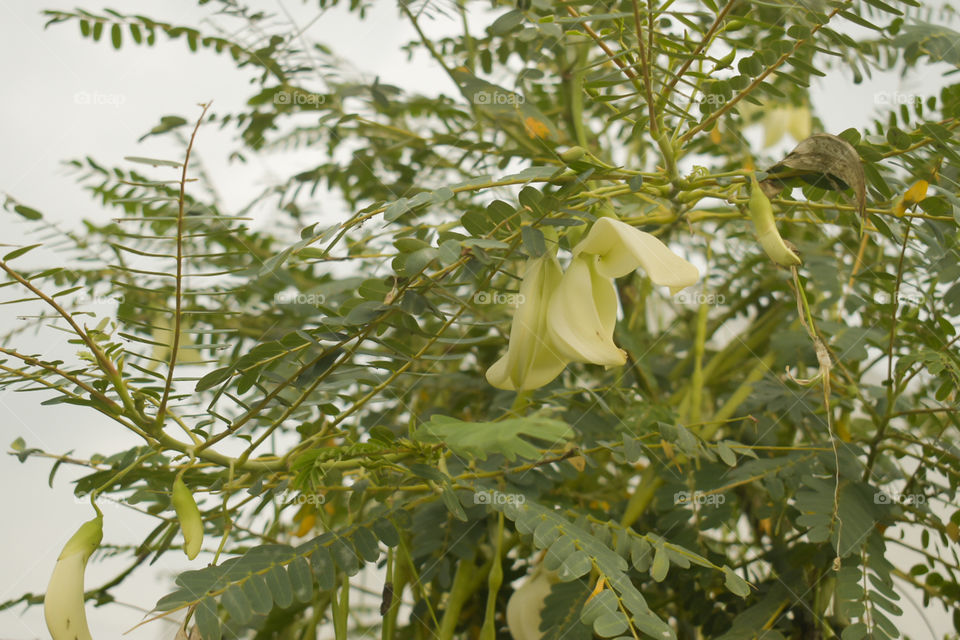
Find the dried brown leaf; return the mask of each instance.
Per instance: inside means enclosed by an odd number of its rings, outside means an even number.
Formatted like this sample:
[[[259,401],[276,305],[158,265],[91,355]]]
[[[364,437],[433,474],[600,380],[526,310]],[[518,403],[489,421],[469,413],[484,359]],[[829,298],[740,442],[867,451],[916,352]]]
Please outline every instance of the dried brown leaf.
[[[761,188],[768,197],[772,197],[781,191],[786,185],[785,178],[797,177],[814,186],[828,190],[842,191],[853,188],[856,198],[858,211],[862,217],[865,213],[866,201],[865,176],[859,155],[854,147],[846,141],[831,134],[815,134],[802,141],[782,160],[767,170],[771,175],[761,182]]]

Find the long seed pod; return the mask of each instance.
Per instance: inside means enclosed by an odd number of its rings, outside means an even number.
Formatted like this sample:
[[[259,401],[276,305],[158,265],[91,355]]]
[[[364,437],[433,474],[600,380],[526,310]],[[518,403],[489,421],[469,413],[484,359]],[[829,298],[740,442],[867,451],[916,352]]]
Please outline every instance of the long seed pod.
[[[53,640],[92,640],[86,618],[84,604],[84,573],[87,562],[102,540],[102,532],[103,518],[101,513],[95,518],[83,524],[68,541],[59,555],[44,598],[44,615],[47,626]]]
[[[172,490],[172,503],[178,518],[184,538],[184,551],[189,559],[194,559],[200,551],[203,539],[203,524],[201,515],[193,495],[180,476],[175,479]]]
[[[788,247],[776,228],[772,206],[769,199],[758,182],[755,175],[751,175],[751,193],[749,201],[749,209],[759,243],[769,257],[778,264],[785,267],[795,266],[801,264],[801,260],[797,254]]]

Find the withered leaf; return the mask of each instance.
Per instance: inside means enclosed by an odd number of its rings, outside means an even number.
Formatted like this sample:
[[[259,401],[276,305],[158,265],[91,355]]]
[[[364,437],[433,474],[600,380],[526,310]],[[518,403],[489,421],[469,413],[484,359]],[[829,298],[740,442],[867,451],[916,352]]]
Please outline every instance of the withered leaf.
[[[840,191],[852,188],[856,197],[858,210],[861,216],[865,215],[866,199],[865,176],[859,155],[853,146],[843,139],[831,134],[815,134],[802,141],[781,161],[766,170],[770,175],[760,183],[762,191],[769,197],[773,197],[787,185],[786,179],[794,177],[798,177],[809,184],[823,189]]]

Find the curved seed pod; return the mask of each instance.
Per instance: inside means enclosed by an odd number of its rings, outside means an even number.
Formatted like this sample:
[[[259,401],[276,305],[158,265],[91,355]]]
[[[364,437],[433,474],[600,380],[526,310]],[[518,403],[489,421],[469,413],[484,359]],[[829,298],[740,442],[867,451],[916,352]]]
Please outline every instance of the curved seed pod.
[[[184,538],[184,552],[190,560],[194,559],[200,551],[203,539],[203,526],[202,517],[195,501],[190,491],[179,475],[175,480],[172,490],[172,504],[176,512]]]
[[[567,162],[570,162],[578,160],[586,154],[586,149],[581,146],[573,146],[560,153],[561,159]]]
[[[767,196],[756,179],[755,175],[751,175],[751,193],[749,203],[750,215],[754,225],[758,240],[766,254],[779,265],[787,267],[801,264],[801,258],[786,245],[776,228],[772,206]]]
[[[86,618],[84,606],[84,574],[87,561],[102,540],[102,514],[84,523],[68,541],[59,555],[44,598],[44,615],[47,627],[53,640],[92,640]]]

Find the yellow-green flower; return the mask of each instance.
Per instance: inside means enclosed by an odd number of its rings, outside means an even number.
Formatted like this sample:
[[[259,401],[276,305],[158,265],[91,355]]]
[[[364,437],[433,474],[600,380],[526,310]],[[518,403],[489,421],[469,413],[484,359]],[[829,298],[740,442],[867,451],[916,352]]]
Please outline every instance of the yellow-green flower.
[[[494,387],[510,390],[524,390],[538,388],[553,380],[570,361],[608,366],[623,366],[627,355],[612,341],[619,307],[614,279],[642,267],[654,283],[670,287],[674,293],[695,283],[700,275],[695,266],[675,254],[657,238],[614,219],[600,218],[573,251],[573,260],[563,274],[555,258],[546,256],[529,261],[520,288],[521,303],[513,320],[507,354],[487,370],[487,379]]]
[[[618,306],[616,290],[613,279],[600,273],[600,257],[595,254],[582,253],[573,259],[551,299],[549,307],[548,338],[566,361],[590,363],[606,366],[622,366],[626,361],[626,354],[613,343],[613,334],[616,323]]]
[[[661,241],[653,235],[639,230],[623,222],[610,218],[599,218],[588,234],[573,250],[574,256],[585,253],[598,255],[596,267],[598,273],[610,278],[622,277],[641,267],[655,284],[668,286],[674,294],[699,280],[699,272],[695,266],[674,253]]]
[[[565,367],[567,363],[557,352],[548,339],[547,320],[549,302],[561,279],[561,269],[555,257],[547,255],[528,261],[518,294],[519,305],[512,323],[507,353],[487,370],[486,377],[489,383],[495,387],[507,390],[526,390],[541,387],[554,379]]]

